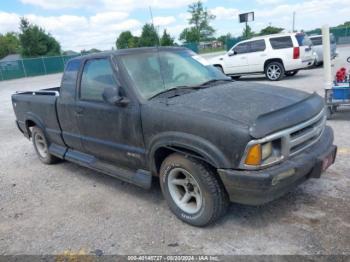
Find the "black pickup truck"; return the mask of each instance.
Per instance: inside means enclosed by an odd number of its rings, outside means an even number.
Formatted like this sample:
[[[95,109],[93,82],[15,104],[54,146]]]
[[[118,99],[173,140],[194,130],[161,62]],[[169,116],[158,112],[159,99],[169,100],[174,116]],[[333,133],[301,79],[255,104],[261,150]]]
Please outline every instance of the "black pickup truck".
[[[67,63],[60,87],[30,92],[18,92],[11,97],[18,127],[26,137],[32,139],[37,155],[42,162],[49,164],[64,159],[149,189],[153,176],[158,176],[163,194],[170,208],[178,218],[192,225],[203,226],[213,222],[223,215],[230,201],[246,204],[259,205],[270,201],[284,194],[309,178],[318,178],[335,160],[337,147],[333,145],[333,130],[327,126],[323,100],[320,96],[291,89],[252,83],[234,82],[191,51],[184,48],[163,47],[120,50],[74,58]]]

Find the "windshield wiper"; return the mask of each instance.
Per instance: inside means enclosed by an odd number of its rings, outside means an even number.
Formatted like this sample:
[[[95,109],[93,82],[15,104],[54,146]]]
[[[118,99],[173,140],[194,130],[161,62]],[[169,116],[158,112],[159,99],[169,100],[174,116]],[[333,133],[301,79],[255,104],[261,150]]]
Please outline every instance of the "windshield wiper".
[[[210,84],[216,82],[224,81],[228,82],[232,82],[234,81],[228,78],[226,79],[212,79],[204,82],[198,85],[190,86],[178,86],[168,89],[162,91],[150,97],[149,99],[152,99],[159,96],[160,95],[173,91],[180,90],[195,90],[207,87]]]
[[[233,82],[233,80],[228,78],[224,79],[212,79],[202,83],[197,86],[198,87],[203,87],[208,85],[212,83],[223,81],[228,82]]]
[[[172,91],[183,90],[192,90],[199,89],[199,86],[178,86],[168,89],[162,91],[150,97],[149,99],[152,99],[158,96]]]

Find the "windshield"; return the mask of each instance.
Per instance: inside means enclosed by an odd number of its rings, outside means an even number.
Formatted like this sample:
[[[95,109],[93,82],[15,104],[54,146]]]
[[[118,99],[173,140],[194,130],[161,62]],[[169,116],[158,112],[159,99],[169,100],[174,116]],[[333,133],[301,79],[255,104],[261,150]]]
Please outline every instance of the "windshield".
[[[157,94],[176,87],[186,87],[197,86],[211,80],[227,80],[228,78],[218,70],[209,64],[206,60],[192,52],[180,50],[182,51],[166,51],[139,53],[130,54],[121,56],[120,60],[140,94],[143,98],[148,99],[156,95]]]

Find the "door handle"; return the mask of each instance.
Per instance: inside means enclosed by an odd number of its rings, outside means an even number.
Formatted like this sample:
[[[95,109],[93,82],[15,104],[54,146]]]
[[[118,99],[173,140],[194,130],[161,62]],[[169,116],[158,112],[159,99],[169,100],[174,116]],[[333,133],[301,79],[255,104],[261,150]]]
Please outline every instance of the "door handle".
[[[241,57],[241,59],[246,59],[246,57]]]

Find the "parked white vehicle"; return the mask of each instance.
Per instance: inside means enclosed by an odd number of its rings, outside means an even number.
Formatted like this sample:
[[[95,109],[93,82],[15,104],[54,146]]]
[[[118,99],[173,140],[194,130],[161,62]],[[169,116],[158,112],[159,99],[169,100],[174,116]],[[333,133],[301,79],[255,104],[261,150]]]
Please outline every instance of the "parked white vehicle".
[[[280,80],[285,76],[294,76],[299,70],[313,65],[314,59],[313,53],[311,47],[312,43],[306,35],[302,33],[288,33],[283,34],[278,34],[255,37],[238,43],[234,46],[224,55],[209,59],[210,63],[228,75],[232,76],[234,78],[238,78],[242,75],[260,73],[264,73],[269,80],[274,81]]]
[[[322,64],[323,62],[323,50],[322,35],[314,35],[309,37],[313,45],[312,44],[312,48],[315,54],[315,60],[314,64],[317,65]],[[331,59],[333,59],[337,56],[336,47],[336,42],[334,37],[331,33],[330,35],[330,39],[331,55]]]

